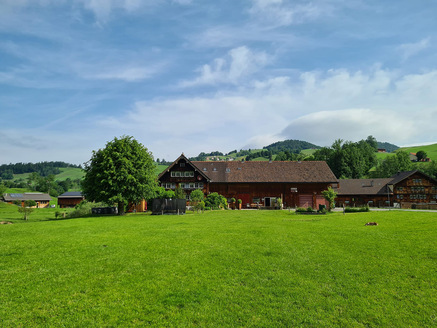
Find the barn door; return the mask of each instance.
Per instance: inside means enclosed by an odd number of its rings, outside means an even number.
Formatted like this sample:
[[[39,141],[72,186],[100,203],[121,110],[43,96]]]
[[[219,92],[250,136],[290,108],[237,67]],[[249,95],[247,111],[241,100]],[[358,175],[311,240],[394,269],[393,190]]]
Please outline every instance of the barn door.
[[[299,195],[299,207],[313,207],[313,199],[312,194],[303,194]]]

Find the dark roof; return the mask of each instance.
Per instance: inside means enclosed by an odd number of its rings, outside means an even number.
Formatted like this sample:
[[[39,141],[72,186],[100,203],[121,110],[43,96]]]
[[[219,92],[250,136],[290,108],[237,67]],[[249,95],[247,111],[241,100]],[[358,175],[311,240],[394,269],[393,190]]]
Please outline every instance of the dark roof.
[[[424,173],[417,170],[412,170],[414,171],[409,171],[399,172],[393,175],[391,178],[392,179],[390,183],[392,184],[396,184],[413,175],[417,173],[425,177],[431,181],[435,183],[437,183],[437,180],[431,177]]]
[[[375,179],[345,179],[339,180],[339,188],[337,189],[338,195],[382,195],[387,194],[387,186],[392,180],[392,178],[377,178]]]
[[[338,180],[325,162],[321,161],[304,161],[300,162],[286,161],[247,161],[243,162],[235,161],[217,162],[193,161],[192,163],[196,168],[210,179],[212,183],[278,183],[282,182],[303,183],[336,183]]]
[[[66,192],[62,194],[58,197],[58,199],[61,198],[83,198],[82,192],[78,192],[76,191],[74,192]]]
[[[9,202],[17,200],[20,201],[32,200],[37,201],[50,201],[52,200],[49,194],[39,193],[11,193],[9,194],[4,194],[3,197],[6,202]]]

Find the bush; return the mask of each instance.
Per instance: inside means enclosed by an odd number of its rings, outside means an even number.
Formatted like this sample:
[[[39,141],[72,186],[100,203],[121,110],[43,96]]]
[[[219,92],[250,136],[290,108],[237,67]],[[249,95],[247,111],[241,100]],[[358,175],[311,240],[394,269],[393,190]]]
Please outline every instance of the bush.
[[[307,212],[307,209],[302,207],[298,207],[297,209],[296,207],[296,212],[298,213]]]
[[[368,206],[363,206],[365,207],[346,207],[345,210],[346,213],[350,213],[365,212],[369,212],[370,210]]]
[[[227,208],[227,199],[223,196],[219,194],[216,192],[215,192],[208,195],[205,200],[205,205],[214,209]]]
[[[92,213],[92,208],[99,207],[107,207],[108,205],[104,203],[101,203],[89,202],[85,200],[75,206],[75,210],[69,213],[67,217],[70,218],[75,218],[79,217],[90,216]]]
[[[306,210],[306,211],[311,213],[315,212],[315,209],[314,211],[312,207],[308,207]]]
[[[204,208],[205,211],[209,211],[212,209],[210,207],[206,206]]]

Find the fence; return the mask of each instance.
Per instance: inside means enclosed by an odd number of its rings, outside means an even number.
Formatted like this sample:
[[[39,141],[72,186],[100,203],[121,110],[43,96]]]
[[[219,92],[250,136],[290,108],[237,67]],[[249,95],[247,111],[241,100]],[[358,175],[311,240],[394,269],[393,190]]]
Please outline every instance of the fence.
[[[171,214],[184,214],[186,210],[186,200],[184,199],[153,199],[152,206],[152,215]]]

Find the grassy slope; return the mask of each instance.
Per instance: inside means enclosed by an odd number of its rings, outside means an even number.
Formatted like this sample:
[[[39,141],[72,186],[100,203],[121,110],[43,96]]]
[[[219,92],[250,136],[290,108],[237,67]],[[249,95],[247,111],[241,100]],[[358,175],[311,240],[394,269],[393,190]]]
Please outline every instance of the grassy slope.
[[[418,151],[422,150],[426,152],[428,157],[433,161],[437,161],[437,143],[435,144],[424,146],[420,146],[412,147],[400,148],[400,150],[415,153]]]
[[[300,216],[278,211],[217,211],[198,215],[170,216],[129,215],[124,217],[98,217],[70,220],[39,222],[0,226],[0,284],[0,325],[7,327],[60,326],[144,326],[189,327],[193,326],[222,327],[247,326],[280,327],[306,326],[345,327],[422,327],[435,325],[437,302],[437,213],[377,212],[322,216]],[[364,222],[377,221],[379,226],[365,227]]]

